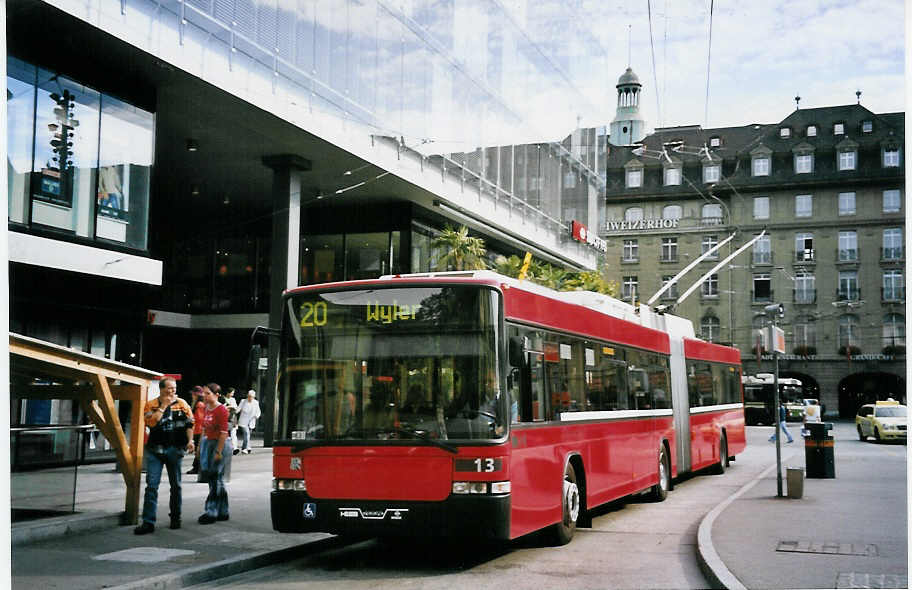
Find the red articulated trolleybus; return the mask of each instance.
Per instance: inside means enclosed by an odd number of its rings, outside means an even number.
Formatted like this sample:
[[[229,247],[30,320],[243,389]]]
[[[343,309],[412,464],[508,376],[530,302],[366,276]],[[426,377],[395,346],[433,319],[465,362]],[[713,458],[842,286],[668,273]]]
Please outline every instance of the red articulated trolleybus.
[[[279,410],[273,461],[272,521],[275,531],[388,536],[440,535],[509,540],[548,527],[558,545],[569,542],[577,526],[590,526],[589,510],[624,496],[647,491],[657,502],[665,499],[675,476],[707,467],[721,472],[746,445],[739,351],[695,339],[691,322],[591,292],[560,292],[486,271],[384,277],[295,288],[285,294],[277,384]]]

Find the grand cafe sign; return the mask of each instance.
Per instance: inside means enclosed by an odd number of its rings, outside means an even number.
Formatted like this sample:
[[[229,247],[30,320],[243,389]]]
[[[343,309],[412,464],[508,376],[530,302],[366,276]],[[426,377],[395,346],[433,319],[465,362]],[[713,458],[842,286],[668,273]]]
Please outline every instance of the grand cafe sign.
[[[628,221],[624,220],[608,220],[606,223],[606,231],[610,232],[645,230],[664,230],[677,228],[679,223],[679,219],[651,218],[644,218],[644,219]]]

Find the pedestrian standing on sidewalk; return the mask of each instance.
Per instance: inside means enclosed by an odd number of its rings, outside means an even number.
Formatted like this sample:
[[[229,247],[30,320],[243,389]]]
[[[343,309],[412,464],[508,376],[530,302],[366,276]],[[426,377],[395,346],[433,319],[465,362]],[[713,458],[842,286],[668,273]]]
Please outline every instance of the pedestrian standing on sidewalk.
[[[246,399],[241,401],[238,407],[238,428],[240,429],[242,437],[242,452],[246,454],[251,454],[250,443],[251,431],[255,428],[256,420],[260,417],[261,413],[259,405],[256,399],[256,392],[252,389],[248,391]]]
[[[195,446],[194,460],[191,469],[186,474],[198,474],[200,469],[200,461],[199,457],[201,445],[202,426],[205,411],[204,409],[205,405],[203,399],[203,388],[198,385],[191,388],[191,406],[193,413],[194,422],[193,433],[193,439]]]
[[[787,410],[784,402],[780,402],[779,411],[779,420],[777,428],[781,428],[788,438],[787,442],[791,444],[794,440],[787,427],[786,422]],[[768,442],[774,442],[776,438],[776,428],[774,431]]]
[[[211,383],[204,388],[205,412],[203,422],[203,435],[200,454],[200,466],[209,486],[209,493],[205,502],[205,510],[198,520],[200,524],[211,524],[217,521],[227,521],[229,517],[228,493],[223,478],[228,462],[231,458],[231,445],[228,435],[228,409],[219,402],[217,393],[220,389],[217,384]]]
[[[235,396],[236,389],[233,387],[229,387],[226,392],[225,400],[225,404],[229,412],[229,434],[231,441],[234,455],[238,454],[237,425],[237,417],[238,405]]]
[[[144,422],[150,429],[149,437],[145,447],[145,454],[147,458],[146,483],[141,524],[134,529],[134,534],[142,535],[154,532],[157,513],[158,488],[160,484],[163,467],[167,469],[170,487],[170,529],[179,529],[181,525],[181,508],[182,500],[181,477],[181,462],[186,452],[194,452],[193,430],[194,422],[190,406],[177,396],[177,387],[174,379],[166,378],[159,382],[160,396],[147,402],[144,409]]]

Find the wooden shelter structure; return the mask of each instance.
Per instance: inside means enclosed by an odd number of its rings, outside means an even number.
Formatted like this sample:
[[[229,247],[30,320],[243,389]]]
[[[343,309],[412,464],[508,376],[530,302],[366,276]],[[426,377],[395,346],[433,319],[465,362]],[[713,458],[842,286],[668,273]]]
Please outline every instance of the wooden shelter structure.
[[[41,340],[9,333],[11,397],[21,399],[69,399],[78,401],[82,409],[113,447],[126,487],[124,524],[135,524],[138,520],[141,495],[140,490],[145,428],[143,414],[150,383],[163,377],[160,373],[71,349]],[[129,428],[129,437],[127,437],[115,406],[115,399],[131,402]]]

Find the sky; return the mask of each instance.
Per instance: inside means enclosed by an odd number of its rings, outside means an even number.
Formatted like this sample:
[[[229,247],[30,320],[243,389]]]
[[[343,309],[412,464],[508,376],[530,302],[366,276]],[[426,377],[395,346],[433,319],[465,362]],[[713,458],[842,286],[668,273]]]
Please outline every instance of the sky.
[[[801,109],[855,103],[855,90],[862,90],[861,104],[875,112],[892,112],[905,110],[904,53],[904,1],[898,0],[745,1],[741,0],[640,0],[621,3],[598,0],[583,0],[582,9],[601,46],[589,56],[604,52],[605,69],[613,86],[628,64],[628,29],[630,25],[629,62],[643,85],[640,108],[650,127],[700,124],[711,127],[779,122],[795,109],[794,96],[801,96]],[[606,124],[614,117],[614,96],[583,119],[582,125]],[[595,99],[606,90],[598,84],[587,84],[583,92]],[[711,2],[713,6],[711,49],[709,40]],[[709,99],[707,104],[707,67],[709,51]],[[652,44],[650,40],[649,7],[652,13]]]

